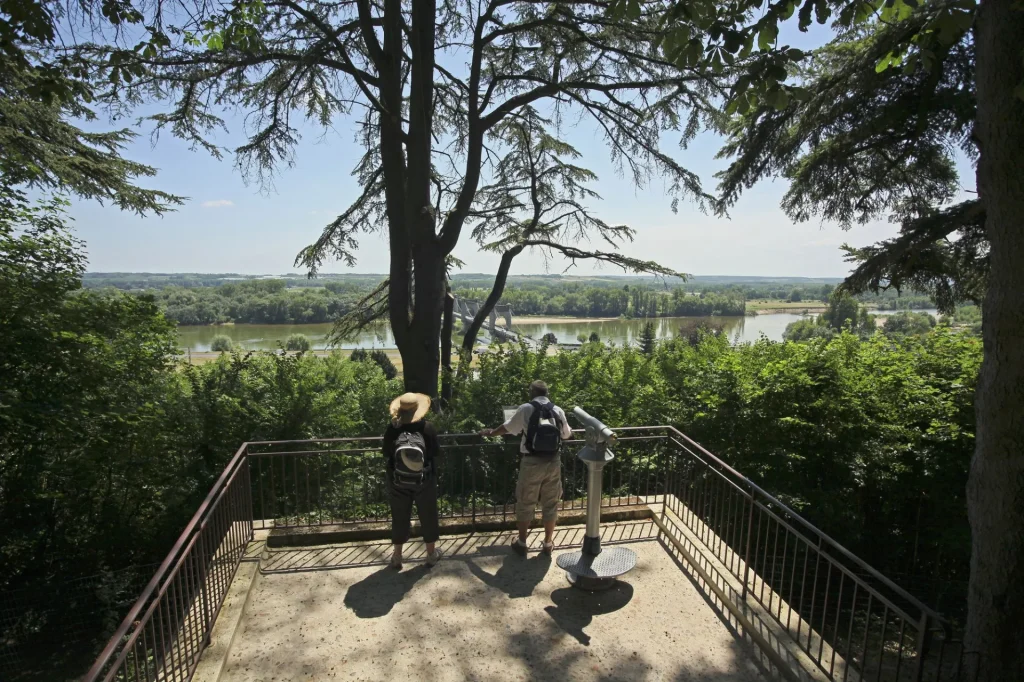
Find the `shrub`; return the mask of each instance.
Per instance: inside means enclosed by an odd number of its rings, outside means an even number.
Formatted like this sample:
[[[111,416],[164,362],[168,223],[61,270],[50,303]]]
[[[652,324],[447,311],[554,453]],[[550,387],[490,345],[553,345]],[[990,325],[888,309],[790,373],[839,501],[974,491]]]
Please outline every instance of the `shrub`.
[[[395,379],[398,373],[397,369],[385,351],[376,349],[369,353],[369,360],[377,364],[382,370],[387,380]]]
[[[308,337],[299,333],[290,335],[287,339],[285,344],[286,350],[293,351],[307,351],[311,350],[311,343]]]
[[[229,352],[233,350],[234,344],[232,340],[228,335],[218,334],[213,339],[211,345],[211,351],[216,352]]]

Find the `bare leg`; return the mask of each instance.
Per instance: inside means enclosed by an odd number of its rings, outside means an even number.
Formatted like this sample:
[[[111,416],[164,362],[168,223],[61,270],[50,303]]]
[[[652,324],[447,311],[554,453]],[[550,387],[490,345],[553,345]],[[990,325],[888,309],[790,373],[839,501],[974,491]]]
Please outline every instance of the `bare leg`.
[[[553,535],[555,528],[557,519],[552,519],[552,520],[544,522],[544,530],[545,534],[544,541],[545,544],[549,544],[553,542]]]
[[[435,547],[436,543],[432,542],[430,543],[425,543],[426,550],[428,554],[433,554],[435,550]]]
[[[403,543],[397,543],[393,545],[393,560],[400,563],[402,559],[403,549]]]
[[[524,521],[520,521],[517,523],[518,527],[519,539],[521,543],[525,544],[527,541],[527,536],[531,521],[529,518]]]

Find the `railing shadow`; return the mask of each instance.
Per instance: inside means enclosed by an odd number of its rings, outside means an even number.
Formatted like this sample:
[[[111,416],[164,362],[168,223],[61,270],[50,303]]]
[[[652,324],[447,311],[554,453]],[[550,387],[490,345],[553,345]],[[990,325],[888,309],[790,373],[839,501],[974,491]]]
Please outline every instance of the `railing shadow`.
[[[386,541],[362,541],[356,542],[312,547],[264,548],[261,559],[260,572],[267,575],[378,566],[386,565],[391,555],[391,544]],[[465,560],[483,556],[493,556],[501,552],[513,553],[510,544],[517,534],[513,531],[471,533],[440,537],[437,546],[445,555],[445,560]],[[606,545],[647,540],[657,537],[658,529],[650,520],[609,524],[602,527],[602,543]],[[578,547],[582,544],[585,529],[581,527],[557,528],[553,538],[556,549],[561,550]],[[413,541],[405,545],[403,556],[404,563],[415,563],[426,559],[425,547],[421,541]],[[532,529],[528,540],[533,549],[539,550],[543,533],[541,529]]]

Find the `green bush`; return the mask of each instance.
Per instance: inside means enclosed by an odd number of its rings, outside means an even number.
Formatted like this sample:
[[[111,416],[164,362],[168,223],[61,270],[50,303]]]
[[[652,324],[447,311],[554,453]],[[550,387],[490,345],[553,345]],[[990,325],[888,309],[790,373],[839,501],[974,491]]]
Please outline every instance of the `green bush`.
[[[375,349],[370,352],[368,356],[369,360],[378,365],[383,372],[386,379],[391,380],[396,378],[398,373],[397,369],[385,351],[379,349]]]
[[[917,335],[926,333],[936,326],[936,319],[927,313],[904,311],[888,316],[883,325],[883,331],[887,334]]]
[[[216,352],[231,352],[234,348],[234,344],[232,340],[228,335],[218,334],[213,339],[211,343],[211,351]]]
[[[310,351],[312,347],[310,340],[308,337],[300,333],[296,333],[289,336],[286,341],[285,346],[286,350],[291,351]]]

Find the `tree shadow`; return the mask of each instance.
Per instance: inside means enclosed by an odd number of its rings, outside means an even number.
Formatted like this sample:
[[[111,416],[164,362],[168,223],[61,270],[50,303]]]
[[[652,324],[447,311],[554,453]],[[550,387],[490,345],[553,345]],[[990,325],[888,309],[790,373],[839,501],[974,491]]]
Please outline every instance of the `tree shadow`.
[[[377,618],[387,615],[410,591],[416,583],[430,572],[430,566],[422,564],[407,571],[397,572],[388,566],[349,586],[344,599],[344,604],[360,618]]]
[[[468,568],[473,575],[487,585],[503,592],[511,599],[530,597],[537,586],[543,580],[551,565],[551,556],[541,553],[531,558],[524,558],[509,547],[494,546],[479,549],[479,556],[491,556],[502,555],[503,559],[498,571],[493,575],[487,572],[471,559],[467,561]]]
[[[604,591],[598,592],[589,592],[573,587],[560,588],[550,593],[554,605],[545,607],[545,610],[562,630],[571,635],[584,646],[589,646],[591,639],[583,630],[592,623],[594,616],[609,614],[624,608],[633,598],[633,586],[617,580],[614,586]]]

